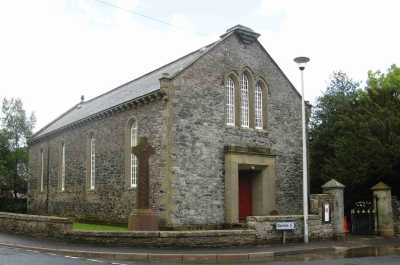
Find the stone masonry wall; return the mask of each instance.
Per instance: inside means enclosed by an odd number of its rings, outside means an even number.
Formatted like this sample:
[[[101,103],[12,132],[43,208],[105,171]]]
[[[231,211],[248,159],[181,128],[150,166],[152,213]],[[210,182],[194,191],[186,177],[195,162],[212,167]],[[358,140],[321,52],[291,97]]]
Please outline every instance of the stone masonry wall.
[[[37,237],[50,237],[82,243],[107,244],[115,246],[129,246],[136,247],[140,246],[157,247],[214,247],[221,246],[252,245],[257,244],[256,235],[255,230],[218,230],[196,231],[145,231],[111,232],[79,231],[72,230],[72,219],[56,217],[8,213],[0,212],[0,230],[3,232],[27,235]]]
[[[118,246],[129,246],[136,247],[140,246],[155,247],[179,247],[183,248],[204,247],[216,247],[229,246],[250,245],[254,245],[258,243],[256,239],[256,234],[254,230],[205,230],[200,231],[141,231],[119,232],[104,232],[82,231],[73,231],[65,235],[65,239],[77,242],[83,242],[99,244],[104,244]]]
[[[135,204],[135,190],[129,188],[128,183],[126,157],[127,140],[129,136],[128,123],[131,118],[136,117],[138,126],[138,137],[147,136],[151,145],[155,148],[156,152],[150,159],[150,172],[151,202],[154,208],[159,209],[161,180],[160,169],[162,163],[161,158],[161,141],[163,126],[163,118],[164,101],[158,100],[140,106],[140,107],[117,113],[103,119],[93,121],[77,128],[65,130],[62,133],[34,144],[30,148],[30,160],[31,176],[29,183],[28,209],[30,213],[46,214],[75,217],[81,219],[91,219],[104,222],[111,222],[126,223],[128,216]],[[95,190],[90,192],[86,182],[88,166],[88,159],[90,159],[89,136],[92,132],[96,140],[96,169]],[[65,192],[60,191],[61,144],[63,141],[65,145],[65,159],[66,163]],[[40,148],[44,150],[45,171],[44,176],[44,191],[40,192]],[[50,150],[50,164],[49,187],[47,195],[47,170],[48,146]],[[48,196],[48,214],[46,200]]]
[[[172,205],[177,205],[171,211],[171,220],[178,225],[207,224],[222,224],[224,220],[224,145],[253,146],[270,148],[272,153],[276,155],[276,207],[279,214],[297,214],[301,212],[302,203],[301,190],[301,98],[281,72],[277,66],[257,42],[247,45],[240,42],[236,35],[232,35],[201,58],[174,80],[176,99],[174,110],[176,122],[173,129],[176,133],[174,137],[176,163],[173,169],[174,179],[172,184],[173,194]],[[254,79],[262,78],[268,85],[267,106],[268,118],[266,130],[261,130],[230,127],[225,126],[225,99],[224,78],[230,73],[240,74],[245,67],[251,72]]]
[[[67,218],[63,218],[48,216],[42,216],[10,213],[0,212],[0,231],[33,236],[44,237],[50,236],[55,237],[62,237],[66,233],[72,231],[72,221]]]
[[[247,223],[249,227],[256,230],[257,237],[260,243],[273,242],[278,242],[282,240],[282,231],[278,231],[275,227],[277,222],[295,222],[295,230],[288,230],[286,233],[286,239],[289,241],[298,241],[303,239],[304,231],[303,215],[289,215],[287,216],[251,216],[247,218]],[[317,215],[309,215],[308,223],[309,227],[309,235],[310,239],[318,240],[325,239],[330,239],[334,237],[334,228],[332,223],[323,223],[321,217]]]

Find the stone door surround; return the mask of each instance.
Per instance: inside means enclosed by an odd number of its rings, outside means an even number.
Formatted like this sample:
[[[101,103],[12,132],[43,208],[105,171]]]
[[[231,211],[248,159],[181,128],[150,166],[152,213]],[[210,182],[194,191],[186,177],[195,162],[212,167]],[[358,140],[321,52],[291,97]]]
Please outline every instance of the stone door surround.
[[[271,154],[270,150],[267,148],[251,147],[229,146],[225,146],[224,150],[225,154],[225,222],[228,224],[232,224],[239,223],[239,170],[245,168],[252,168],[260,172],[253,180],[252,195],[253,207],[252,211],[253,215],[269,215],[270,211],[275,210],[276,203],[275,199],[276,187],[276,179],[275,164],[276,156]]]

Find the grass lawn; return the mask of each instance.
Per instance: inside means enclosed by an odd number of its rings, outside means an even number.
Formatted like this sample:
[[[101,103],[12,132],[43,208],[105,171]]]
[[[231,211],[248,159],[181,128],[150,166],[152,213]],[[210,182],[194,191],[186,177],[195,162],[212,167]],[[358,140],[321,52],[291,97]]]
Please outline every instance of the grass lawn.
[[[78,223],[74,223],[73,226],[73,230],[86,231],[100,231],[117,232],[121,232],[128,231],[128,230],[127,226],[120,225],[122,226],[114,225],[102,225],[96,224]]]

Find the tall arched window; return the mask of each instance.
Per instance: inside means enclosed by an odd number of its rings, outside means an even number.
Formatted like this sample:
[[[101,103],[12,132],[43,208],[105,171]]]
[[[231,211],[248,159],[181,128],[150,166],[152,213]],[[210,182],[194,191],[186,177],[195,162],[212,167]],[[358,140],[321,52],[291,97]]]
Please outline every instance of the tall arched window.
[[[235,124],[235,85],[233,80],[231,79],[233,78],[228,78],[225,85],[226,89],[226,124],[232,126],[236,125]]]
[[[40,151],[40,155],[41,163],[40,161],[41,166],[40,183],[40,191],[43,192],[44,190],[44,152],[42,148]]]
[[[245,127],[248,128],[249,126],[249,81],[248,77],[244,72],[241,77],[240,83],[241,103],[241,127]]]
[[[255,102],[254,106],[255,118],[255,128],[258,129],[262,129],[263,127],[263,112],[262,107],[263,101],[262,103],[263,97],[262,88],[262,84],[259,80],[256,84],[255,91]]]
[[[61,191],[64,191],[65,189],[65,143],[62,143],[61,146],[61,183],[60,187]]]
[[[132,153],[131,152],[130,161],[130,187],[133,188],[137,186],[137,173],[138,161],[136,156]],[[131,124],[130,131],[130,144],[131,148],[137,145],[137,124],[136,120],[133,120]]]
[[[91,136],[90,141],[90,190],[94,190],[95,188],[95,140],[94,136]]]

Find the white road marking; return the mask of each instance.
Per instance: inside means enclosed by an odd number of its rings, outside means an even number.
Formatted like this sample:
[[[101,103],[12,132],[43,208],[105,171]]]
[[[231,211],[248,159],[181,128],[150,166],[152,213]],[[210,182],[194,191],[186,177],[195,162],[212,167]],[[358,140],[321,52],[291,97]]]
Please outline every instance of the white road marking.
[[[66,258],[74,259],[78,259],[80,257],[70,256],[63,256]]]
[[[127,264],[112,262],[114,263],[110,263],[113,265],[125,265]]]
[[[27,252],[36,253],[41,253],[38,251],[34,250],[26,249]]]
[[[99,260],[93,259],[88,259],[86,260],[99,263],[103,263],[104,262]]]
[[[46,253],[49,255],[53,256],[57,256],[57,254],[53,253]]]

